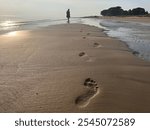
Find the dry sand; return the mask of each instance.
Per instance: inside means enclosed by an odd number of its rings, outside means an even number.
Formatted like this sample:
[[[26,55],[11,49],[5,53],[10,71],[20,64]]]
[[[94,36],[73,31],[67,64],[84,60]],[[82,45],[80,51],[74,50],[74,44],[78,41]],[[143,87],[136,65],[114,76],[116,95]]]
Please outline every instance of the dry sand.
[[[107,36],[102,31],[102,30],[95,27],[78,24],[65,24],[63,25],[58,25],[40,29],[33,31],[25,31],[15,32],[5,35],[0,36],[0,112],[150,112],[150,63],[142,60],[133,55],[129,50],[125,44],[118,40]]]
[[[134,16],[127,17],[127,16],[122,17],[120,16],[121,17],[114,16],[102,16],[98,18],[105,19],[112,19],[121,21],[125,21],[130,22],[130,21],[135,22],[150,23],[150,17],[146,17],[142,16],[144,17],[140,16],[142,17]]]

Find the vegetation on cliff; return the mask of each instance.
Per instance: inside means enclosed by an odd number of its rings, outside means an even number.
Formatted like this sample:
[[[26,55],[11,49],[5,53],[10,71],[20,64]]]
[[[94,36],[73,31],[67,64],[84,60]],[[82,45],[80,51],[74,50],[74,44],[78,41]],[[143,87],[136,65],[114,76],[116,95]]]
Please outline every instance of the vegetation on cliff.
[[[148,15],[148,11],[145,11],[145,9],[140,7],[132,9],[126,10],[122,9],[122,7],[118,6],[116,7],[112,7],[108,9],[106,9],[102,11],[101,10],[101,15],[106,16],[135,16],[144,15]]]

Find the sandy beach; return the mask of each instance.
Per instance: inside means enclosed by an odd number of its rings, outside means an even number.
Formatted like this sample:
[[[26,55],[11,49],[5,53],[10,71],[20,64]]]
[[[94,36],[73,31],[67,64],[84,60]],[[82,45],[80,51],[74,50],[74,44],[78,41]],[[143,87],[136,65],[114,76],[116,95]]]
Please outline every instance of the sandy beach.
[[[126,44],[114,38],[111,38],[104,34],[103,30],[92,26],[77,24],[63,24],[43,28],[32,31],[22,31],[14,32],[3,35],[0,36],[0,104],[0,112],[44,112],[101,112],[150,112],[150,63],[143,60],[133,55],[126,45]]]
[[[113,16],[101,16],[98,18],[105,19],[112,19],[122,21],[124,21],[131,22],[129,21],[133,22],[137,22],[146,23],[150,23],[150,17],[146,17],[142,16],[141,17],[137,16],[127,16],[129,17],[125,16],[126,17],[119,16],[121,17]]]

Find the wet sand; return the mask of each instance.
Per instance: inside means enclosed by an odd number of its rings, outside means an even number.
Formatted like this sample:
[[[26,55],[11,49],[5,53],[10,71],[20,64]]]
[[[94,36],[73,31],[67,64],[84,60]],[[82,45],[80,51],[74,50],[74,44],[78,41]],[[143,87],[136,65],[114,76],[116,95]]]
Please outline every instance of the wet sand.
[[[103,30],[95,27],[79,24],[66,24],[62,25],[59,25],[38,29],[34,31],[22,31],[0,36],[0,104],[0,112],[150,112],[150,63],[140,59],[134,55],[129,50],[125,44],[118,40],[107,36],[103,32]]]

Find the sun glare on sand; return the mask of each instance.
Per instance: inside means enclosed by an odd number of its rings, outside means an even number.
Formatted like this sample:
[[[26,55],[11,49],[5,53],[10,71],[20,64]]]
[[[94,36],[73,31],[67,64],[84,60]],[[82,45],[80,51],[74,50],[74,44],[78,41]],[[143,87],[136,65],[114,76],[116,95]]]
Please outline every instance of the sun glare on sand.
[[[7,33],[1,36],[6,37],[11,37],[9,38],[13,37],[11,38],[18,37],[20,38],[28,36],[29,32],[30,31],[14,31]]]
[[[0,26],[3,27],[4,30],[7,30],[8,28],[8,30],[14,27],[14,26],[17,27],[15,23],[15,21],[5,21],[1,23],[0,22]],[[7,33],[2,36],[11,37],[21,36],[19,35],[24,34],[23,32],[19,31],[14,31]]]
[[[6,34],[7,36],[12,37],[17,36],[17,31],[13,31],[15,32],[10,32]]]

